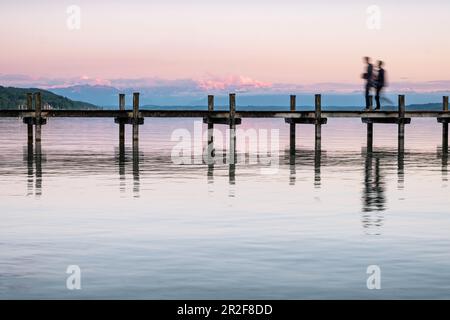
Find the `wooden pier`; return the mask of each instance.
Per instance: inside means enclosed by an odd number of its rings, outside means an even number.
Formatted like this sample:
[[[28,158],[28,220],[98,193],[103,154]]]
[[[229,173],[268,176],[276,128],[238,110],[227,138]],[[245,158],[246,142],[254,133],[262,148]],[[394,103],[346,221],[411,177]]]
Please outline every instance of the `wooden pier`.
[[[398,95],[398,111],[374,111],[371,107],[367,110],[355,111],[334,111],[322,110],[320,94],[315,95],[315,110],[296,110],[296,95],[290,95],[290,109],[285,111],[241,111],[236,109],[236,94],[229,94],[229,111],[219,111],[214,109],[214,96],[208,95],[208,110],[139,110],[139,93],[133,93],[133,110],[125,110],[125,94],[119,94],[119,109],[111,110],[42,110],[42,104],[41,93],[28,93],[26,97],[27,105],[27,110],[0,110],[0,117],[22,117],[24,122],[27,126],[27,138],[29,143],[35,142],[40,144],[42,127],[47,123],[47,119],[60,117],[69,118],[75,117],[90,118],[112,118],[119,126],[119,143],[122,147],[125,142],[125,125],[132,125],[133,148],[137,150],[139,138],[139,126],[144,124],[144,119],[153,117],[176,118],[203,118],[203,122],[208,125],[208,154],[213,156],[214,150],[213,146],[214,138],[212,132],[215,125],[228,125],[230,129],[230,160],[235,159],[236,135],[236,126],[240,125],[245,118],[284,118],[290,129],[290,150],[295,153],[296,125],[307,124],[315,126],[315,149],[320,151],[321,147],[322,132],[321,127],[327,124],[329,118],[360,118],[362,122],[367,125],[367,147],[369,151],[372,149],[373,141],[374,124],[392,124],[398,126],[398,149],[403,151],[405,144],[405,125],[411,123],[411,118],[436,118],[438,123],[442,123],[442,140],[443,152],[448,152],[448,124],[450,120],[450,114],[448,108],[448,96],[443,96],[442,110],[410,111],[406,110],[404,95]]]

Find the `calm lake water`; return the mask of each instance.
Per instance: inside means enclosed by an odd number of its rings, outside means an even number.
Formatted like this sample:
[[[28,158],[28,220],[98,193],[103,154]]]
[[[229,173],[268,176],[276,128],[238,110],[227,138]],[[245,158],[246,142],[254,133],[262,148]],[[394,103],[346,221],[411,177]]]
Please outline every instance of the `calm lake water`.
[[[26,142],[26,126],[18,119],[0,119],[0,298],[139,298],[165,299],[210,298],[246,299],[251,298],[286,299],[313,298],[450,298],[450,202],[446,155],[441,152],[441,126],[433,119],[414,119],[406,129],[405,153],[397,153],[397,127],[392,125],[375,125],[373,153],[366,152],[366,127],[357,119],[331,119],[322,129],[322,151],[314,152],[314,126],[297,125],[297,150],[295,158],[289,155],[288,126],[281,120],[244,120],[242,129],[272,128],[280,130],[279,171],[268,174],[263,171],[264,164],[238,163],[233,170],[228,164],[217,164],[212,168],[205,164],[174,164],[170,155],[175,142],[170,139],[175,128],[194,131],[194,119],[148,119],[140,129],[139,149],[133,151],[128,126],[125,150],[119,149],[118,128],[111,119],[52,119],[44,126],[41,146],[30,150]],[[78,265],[81,269],[81,290],[67,290],[66,284],[68,265]],[[370,264],[381,268],[381,290],[369,290],[366,284]]]

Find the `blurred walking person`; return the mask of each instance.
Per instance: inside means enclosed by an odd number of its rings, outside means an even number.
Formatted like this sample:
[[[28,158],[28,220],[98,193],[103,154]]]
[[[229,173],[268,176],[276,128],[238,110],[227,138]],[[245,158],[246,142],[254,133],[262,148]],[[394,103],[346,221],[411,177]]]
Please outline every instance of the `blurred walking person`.
[[[370,104],[370,90],[373,85],[373,65],[371,64],[370,57],[365,57],[363,58],[367,66],[366,68],[366,72],[362,75],[362,78],[366,80],[365,89],[365,94],[366,110],[369,110]]]
[[[374,110],[380,110],[381,108],[380,98],[380,94],[382,90],[386,85],[386,80],[385,71],[383,67],[383,61],[378,61],[378,68],[376,77],[375,82],[375,87],[376,93],[375,97],[376,103],[376,109]]]

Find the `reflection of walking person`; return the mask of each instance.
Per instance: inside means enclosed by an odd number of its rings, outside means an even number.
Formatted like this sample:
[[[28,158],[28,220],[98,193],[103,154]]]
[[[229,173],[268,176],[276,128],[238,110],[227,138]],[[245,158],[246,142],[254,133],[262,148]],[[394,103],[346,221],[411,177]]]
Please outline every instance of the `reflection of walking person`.
[[[376,110],[380,110],[381,106],[380,99],[380,94],[383,88],[385,87],[386,83],[385,71],[383,68],[383,63],[382,61],[378,61],[378,70],[375,82],[376,96],[375,95],[376,105]]]
[[[370,90],[373,84],[373,66],[370,62],[370,58],[368,57],[364,57],[364,60],[367,65],[367,67],[366,71],[362,76],[362,78],[366,80],[365,90],[365,94],[366,110],[368,110],[370,106]]]

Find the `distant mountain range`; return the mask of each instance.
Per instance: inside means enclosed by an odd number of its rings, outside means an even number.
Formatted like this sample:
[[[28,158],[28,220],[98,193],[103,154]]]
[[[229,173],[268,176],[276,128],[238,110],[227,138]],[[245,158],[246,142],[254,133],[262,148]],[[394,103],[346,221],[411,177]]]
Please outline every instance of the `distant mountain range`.
[[[26,94],[29,93],[41,92],[43,107],[45,105],[49,106],[53,109],[99,109],[99,107],[93,104],[85,102],[77,101],[72,100],[62,96],[56,94],[49,91],[35,88],[30,88],[26,89],[24,88],[4,87],[0,86],[0,109],[16,109],[21,106],[23,107],[26,106]]]
[[[79,101],[84,101],[107,108],[118,108],[118,93],[126,93],[126,107],[132,106],[132,92],[140,92],[140,102],[141,108],[158,108],[171,107],[175,108],[186,107],[196,107],[207,108],[207,94],[215,94],[215,104],[218,109],[228,108],[228,95],[222,92],[207,92],[193,88],[189,91],[174,88],[160,87],[127,88],[119,89],[111,86],[89,85],[78,85],[62,88],[49,89],[54,93]],[[242,108],[252,108],[257,105],[259,109],[274,108],[278,109],[289,108],[289,93],[264,93],[236,92],[237,107]],[[351,109],[357,109],[363,107],[364,99],[362,92],[339,93],[333,92],[323,92],[322,97],[322,104],[324,108]],[[448,95],[448,92],[429,92],[425,93],[411,92],[406,94],[406,102],[412,108],[441,109],[442,95]],[[314,103],[314,93],[300,93],[292,92],[297,95],[297,105],[301,108],[312,107]],[[384,102],[383,105],[395,106],[397,102],[397,95],[389,92],[384,95],[390,102]]]
[[[68,87],[45,90],[32,88],[28,89],[8,87],[0,87],[0,109],[11,109],[26,104],[26,93],[41,91],[43,103],[48,103],[53,109],[92,109],[105,108],[118,109],[118,93],[126,93],[126,108],[131,108],[133,92],[140,92],[140,109],[207,109],[207,93],[199,90],[177,92],[164,87],[118,89],[110,86],[77,85]],[[289,110],[289,93],[253,94],[242,92],[237,92],[237,110]],[[355,110],[362,109],[364,98],[360,92],[344,93],[329,92],[322,95],[323,110],[333,109],[338,110]],[[422,93],[410,92],[406,97],[408,103],[407,110],[441,110],[443,105],[439,102],[430,103],[430,101],[442,101],[442,95],[449,93],[438,92],[432,93]],[[297,110],[312,109],[314,104],[314,93],[297,93]],[[215,94],[215,110],[228,110],[228,95],[223,93]],[[383,103],[383,109],[396,110],[397,95],[389,93],[384,96],[388,99]]]

